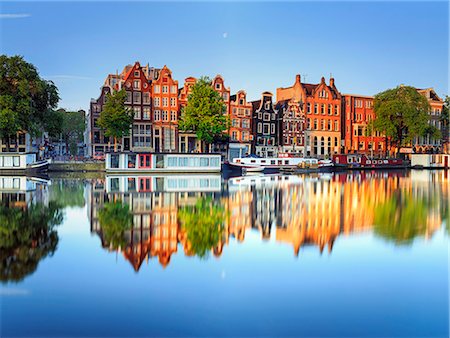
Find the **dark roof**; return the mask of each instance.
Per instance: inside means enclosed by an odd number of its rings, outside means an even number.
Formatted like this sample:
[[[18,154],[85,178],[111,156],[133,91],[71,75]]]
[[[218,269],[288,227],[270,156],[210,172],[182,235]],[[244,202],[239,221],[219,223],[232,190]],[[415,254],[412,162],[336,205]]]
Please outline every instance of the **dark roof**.
[[[312,84],[306,83],[302,83],[302,84],[304,87],[307,95],[313,95],[313,93],[315,90],[319,85],[320,84]]]
[[[230,96],[230,101],[236,101],[237,95],[238,94],[235,94]]]
[[[275,108],[276,109],[280,109],[282,107],[286,107],[289,101],[291,100],[287,99],[284,99],[286,100],[281,100],[276,103]]]
[[[250,102],[252,104],[252,108],[254,112],[255,111],[258,110],[261,104],[261,100],[258,100]]]

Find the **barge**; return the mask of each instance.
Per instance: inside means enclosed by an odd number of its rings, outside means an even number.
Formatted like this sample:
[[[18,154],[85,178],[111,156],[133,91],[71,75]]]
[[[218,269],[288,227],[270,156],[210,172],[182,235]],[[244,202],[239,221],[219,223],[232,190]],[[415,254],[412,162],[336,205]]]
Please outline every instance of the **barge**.
[[[37,160],[37,153],[0,153],[0,174],[21,173],[25,173],[29,174],[47,171],[51,161],[50,159],[41,160]]]
[[[107,173],[120,173],[124,174],[137,173],[217,173],[221,172],[221,154],[175,153],[161,153],[139,152],[120,152],[118,153],[107,153],[105,157],[105,169]]]

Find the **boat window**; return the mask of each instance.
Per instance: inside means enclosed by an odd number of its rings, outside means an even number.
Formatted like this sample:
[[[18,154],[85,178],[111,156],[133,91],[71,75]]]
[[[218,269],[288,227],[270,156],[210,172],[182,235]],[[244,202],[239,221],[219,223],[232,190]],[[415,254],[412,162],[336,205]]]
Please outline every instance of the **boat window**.
[[[216,167],[220,166],[220,162],[218,157],[213,157],[215,158],[211,158],[210,163],[210,164],[212,167]]]
[[[289,164],[289,160],[285,160],[284,162],[285,164]]]
[[[178,163],[178,158],[176,157],[168,157],[168,167],[176,167]]]
[[[13,156],[13,166],[15,167],[19,167],[20,165],[20,157],[18,156]]]
[[[184,167],[188,166],[188,157],[180,157],[179,160],[179,165],[180,167]]]
[[[162,154],[157,154],[155,155],[156,159],[156,168],[164,168],[164,155]]]
[[[200,166],[205,167],[207,167],[209,164],[209,159],[207,157],[204,157],[200,158]]]
[[[278,164],[281,165],[282,164],[282,160],[278,160]]]
[[[119,154],[111,154],[110,157],[110,167],[113,168],[119,168]]]
[[[128,154],[128,168],[135,168],[136,166],[136,155],[134,154]]]
[[[261,163],[266,163],[266,160],[261,160]]]
[[[271,164],[275,164],[277,162],[275,160],[271,160]]]
[[[254,160],[249,161],[252,163],[253,163],[257,162]]]

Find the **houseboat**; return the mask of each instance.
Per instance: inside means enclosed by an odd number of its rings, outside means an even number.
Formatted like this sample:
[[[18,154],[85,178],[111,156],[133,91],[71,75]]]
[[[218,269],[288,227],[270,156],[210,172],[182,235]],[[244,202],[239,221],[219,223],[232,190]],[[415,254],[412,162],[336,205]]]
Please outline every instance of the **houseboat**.
[[[208,174],[194,174],[139,174],[126,175],[114,174],[106,174],[106,193],[126,193],[181,192],[220,192],[222,179],[221,175],[216,173]]]
[[[46,171],[51,161],[50,159],[41,160],[37,160],[37,153],[0,153],[0,174],[5,173],[16,173],[20,172],[33,173]]]
[[[214,173],[221,172],[221,154],[173,153],[160,153],[138,152],[122,152],[120,153],[107,153],[105,157],[105,171],[111,173],[175,173]]]
[[[257,168],[262,168],[265,173],[270,172],[276,172],[282,170],[291,169],[295,169],[301,167],[318,167],[319,163],[317,159],[313,158],[291,157],[265,157],[250,156],[246,157],[236,158],[229,164],[233,167],[248,170],[257,170]]]
[[[421,168],[428,169],[450,169],[450,154],[411,154],[411,168],[423,169]]]
[[[340,167],[350,169],[402,169],[411,167],[409,161],[406,161],[399,159],[382,158],[374,159],[369,158],[366,154],[337,154],[333,156],[333,161],[336,167]]]

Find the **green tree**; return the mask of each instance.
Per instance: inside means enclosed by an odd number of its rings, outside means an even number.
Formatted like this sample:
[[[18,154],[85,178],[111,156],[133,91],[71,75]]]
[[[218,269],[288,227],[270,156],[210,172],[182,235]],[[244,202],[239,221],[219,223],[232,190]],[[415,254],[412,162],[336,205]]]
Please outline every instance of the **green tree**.
[[[222,237],[224,228],[225,212],[223,207],[214,203],[211,198],[199,198],[194,206],[187,206],[180,208],[178,215],[181,226],[187,233],[187,239],[191,249],[195,254],[201,258],[207,257],[209,252],[215,247],[216,247]]]
[[[191,131],[196,133],[198,139],[209,145],[215,141],[223,138],[223,133],[229,128],[229,117],[224,114],[226,110],[223,99],[218,92],[215,91],[211,85],[211,80],[207,77],[201,77],[194,85],[191,92],[188,97],[188,103],[182,110],[179,125],[180,130],[185,131]]]
[[[52,138],[59,140],[60,138],[65,144],[67,149],[71,155],[77,155],[78,151],[78,143],[83,141],[83,136],[85,129],[85,118],[84,111],[67,111],[64,109],[59,109],[52,114],[50,114],[51,120],[47,121],[47,126],[46,130]]]
[[[5,282],[11,281],[18,282],[35,271],[40,261],[49,255],[53,255],[56,249],[58,241],[58,236],[55,228],[63,222],[63,215],[59,203],[51,202],[46,206],[41,203],[33,204],[25,209],[11,207],[5,204],[0,205],[0,281]]]
[[[374,121],[374,128],[389,138],[391,144],[397,147],[398,152],[400,147],[411,142],[416,137],[430,135],[434,137],[439,137],[439,131],[428,124],[430,106],[426,98],[417,91],[414,87],[406,86],[400,86],[393,89],[389,89],[376,95],[374,103],[374,109],[376,117]]]
[[[105,136],[114,138],[114,151],[117,151],[117,139],[129,135],[131,125],[134,117],[132,110],[125,106],[127,95],[126,91],[123,89],[112,94],[107,93],[106,102],[101,113],[98,121],[98,125],[105,130]]]
[[[39,135],[45,128],[45,122],[48,116],[57,105],[59,98],[58,91],[53,82],[44,80],[40,77],[36,68],[31,64],[27,62],[20,56],[15,56],[9,57],[5,55],[0,55],[0,136],[6,138],[8,149],[10,145],[10,138],[13,137],[20,131],[28,132],[33,136]]]
[[[103,240],[113,249],[122,248],[127,244],[125,238],[125,231],[131,229],[133,220],[133,218],[128,205],[120,201],[111,202],[105,203],[104,207],[99,212],[99,220],[102,231]]]

